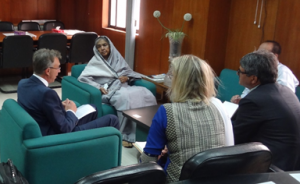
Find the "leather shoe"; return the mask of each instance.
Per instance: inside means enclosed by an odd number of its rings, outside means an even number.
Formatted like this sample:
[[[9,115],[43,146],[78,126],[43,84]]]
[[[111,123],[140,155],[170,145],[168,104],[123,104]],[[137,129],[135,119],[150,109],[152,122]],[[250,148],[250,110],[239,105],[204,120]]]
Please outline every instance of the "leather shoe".
[[[133,146],[134,145],[130,142],[124,141],[122,141],[122,145],[126,148],[132,148]]]

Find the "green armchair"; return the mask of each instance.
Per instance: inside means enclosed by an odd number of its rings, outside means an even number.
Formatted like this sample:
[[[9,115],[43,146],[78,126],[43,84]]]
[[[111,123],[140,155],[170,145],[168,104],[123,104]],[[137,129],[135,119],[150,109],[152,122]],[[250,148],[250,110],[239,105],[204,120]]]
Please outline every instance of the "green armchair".
[[[21,172],[31,184],[63,184],[74,183],[80,178],[95,172],[110,169],[121,165],[122,138],[120,132],[114,128],[108,127],[63,134],[52,135],[43,137],[39,127],[35,120],[13,99],[8,99],[3,104],[0,114],[0,150],[1,162],[6,162],[9,157]]]
[[[79,82],[77,79],[85,68],[86,64],[82,64],[80,65],[74,65],[71,70],[71,76],[67,76],[63,77],[62,82],[62,100],[65,100],[67,98],[74,100],[81,104],[93,104],[98,108],[99,114],[98,112],[98,117],[100,117],[107,114],[113,114],[117,115],[115,108],[107,104],[102,103],[101,101],[102,95],[99,89],[96,88],[87,84]],[[148,89],[152,92],[155,97],[156,95],[156,86],[152,83],[148,81],[142,79],[140,80],[136,80],[133,85],[146,87]]]

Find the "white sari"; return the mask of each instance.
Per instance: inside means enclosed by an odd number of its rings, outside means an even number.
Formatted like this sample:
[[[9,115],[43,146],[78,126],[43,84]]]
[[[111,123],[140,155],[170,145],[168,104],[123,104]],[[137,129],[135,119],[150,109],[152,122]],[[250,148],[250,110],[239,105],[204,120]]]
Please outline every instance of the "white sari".
[[[112,42],[106,37],[109,41],[110,50],[110,54],[107,60],[104,59],[95,46],[101,37],[96,39],[94,48],[93,49],[95,55],[93,57],[89,62],[81,74],[78,79],[81,82],[89,84],[99,89],[108,83],[108,94],[102,94],[102,102],[114,106],[116,110],[120,111],[142,107],[156,105],[156,100],[152,93],[148,89],[144,87],[137,86],[133,86],[127,85],[135,80],[141,79],[141,76],[133,71],[128,65],[124,59],[114,46]],[[123,123],[120,130],[123,134],[123,140],[130,142],[135,142],[135,134],[136,124],[127,120],[123,120],[127,123]],[[121,76],[125,76],[129,77],[129,82],[122,83],[118,78]],[[122,121],[123,119],[121,112],[118,112],[119,120]]]

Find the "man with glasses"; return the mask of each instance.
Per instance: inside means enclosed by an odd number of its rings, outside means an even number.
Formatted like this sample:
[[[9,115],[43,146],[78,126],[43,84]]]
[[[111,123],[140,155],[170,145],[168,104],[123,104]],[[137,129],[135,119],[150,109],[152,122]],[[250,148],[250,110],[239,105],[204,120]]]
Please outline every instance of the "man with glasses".
[[[260,45],[258,50],[264,50],[272,52],[276,57],[276,61],[278,72],[277,82],[280,84],[288,87],[295,93],[296,88],[299,84],[299,82],[291,70],[286,66],[279,62],[278,58],[281,53],[281,47],[279,43],[275,41],[271,40],[267,40]],[[248,88],[244,88],[246,89],[242,92],[241,96],[237,95],[233,96],[231,100],[231,102],[238,104],[240,99],[246,96],[250,91]]]
[[[18,85],[18,102],[36,121],[39,125],[43,136],[78,131],[102,127],[111,126],[119,129],[119,123],[118,118],[114,115],[107,115],[97,119],[98,113],[97,109],[93,112],[88,114],[82,118],[78,119],[76,115],[77,108],[74,102],[68,99],[62,102],[56,92],[48,87],[48,84],[54,82],[60,70],[60,61],[61,55],[58,51],[46,49],[41,49],[36,51],[33,57],[33,69],[34,73],[30,78],[21,80]]]
[[[300,104],[298,99],[291,89],[285,86],[281,85],[276,82],[277,76],[277,65],[276,56],[272,53],[264,50],[260,50],[246,55],[240,61],[240,66],[238,71],[239,77],[239,83],[250,90],[249,94],[240,100],[238,109],[232,119],[235,144],[238,144],[252,142],[261,142],[271,150],[273,159],[272,163],[278,167],[286,171],[296,170],[300,169],[300,113]]]

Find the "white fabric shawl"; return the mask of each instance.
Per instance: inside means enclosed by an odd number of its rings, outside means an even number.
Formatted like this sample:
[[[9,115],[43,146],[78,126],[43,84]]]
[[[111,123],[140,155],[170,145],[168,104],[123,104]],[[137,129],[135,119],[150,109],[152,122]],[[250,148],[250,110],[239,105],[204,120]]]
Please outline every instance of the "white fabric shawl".
[[[122,84],[118,78],[121,76],[127,76],[131,79],[127,82],[131,82],[136,79],[140,79],[142,77],[137,74],[129,67],[127,63],[115,47],[108,37],[102,36],[96,39],[93,49],[95,55],[93,57],[89,62],[81,74],[78,79],[81,82],[89,84],[99,89],[105,84],[107,83],[109,87],[108,88],[108,94],[102,96],[102,100],[104,103],[108,103],[110,98],[113,96],[116,91],[120,89]],[[101,38],[105,37],[109,41],[110,51],[110,55],[106,61],[96,48],[97,43]]]

